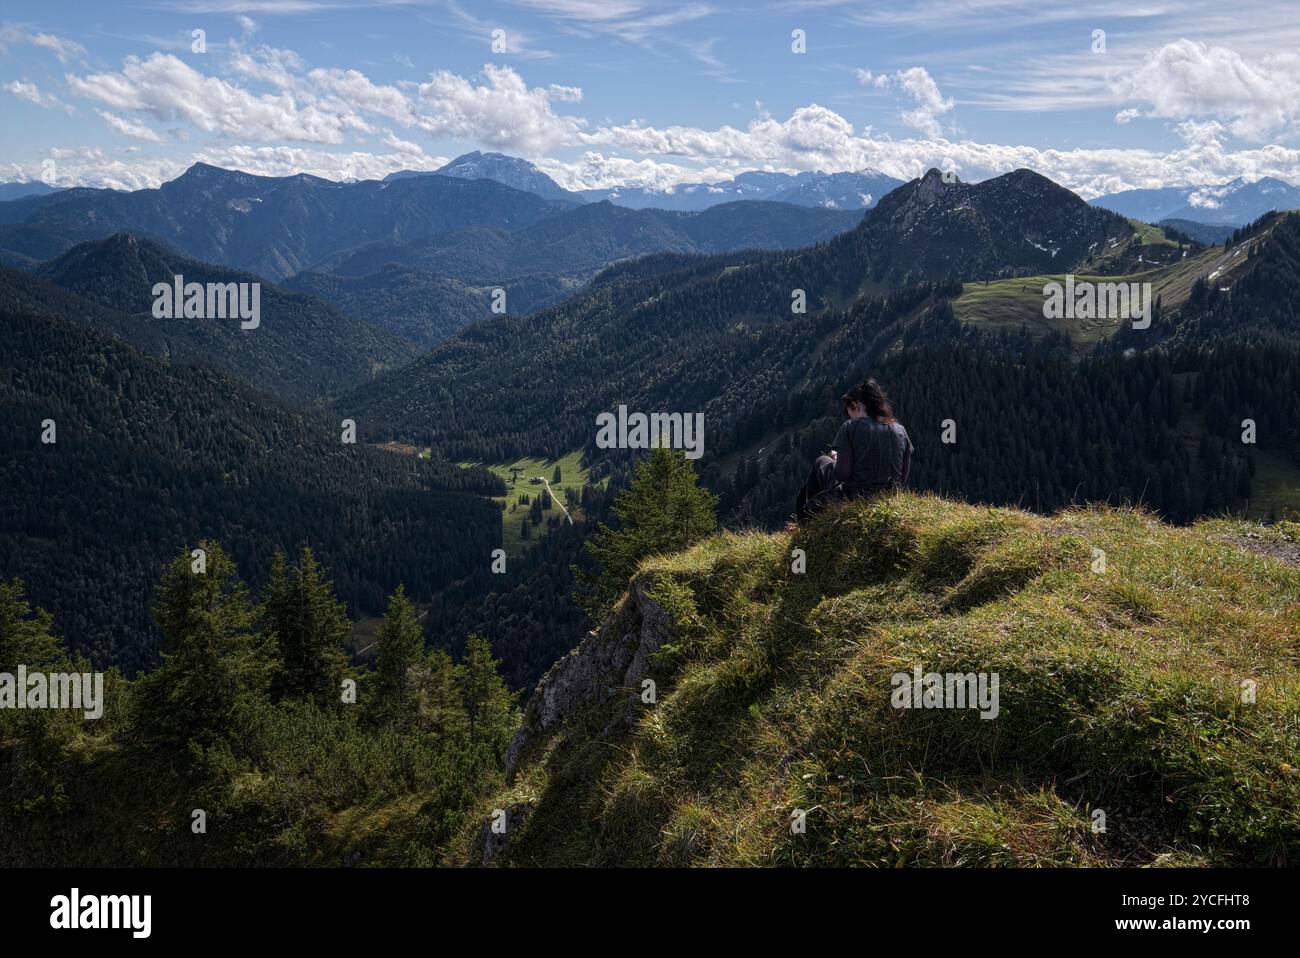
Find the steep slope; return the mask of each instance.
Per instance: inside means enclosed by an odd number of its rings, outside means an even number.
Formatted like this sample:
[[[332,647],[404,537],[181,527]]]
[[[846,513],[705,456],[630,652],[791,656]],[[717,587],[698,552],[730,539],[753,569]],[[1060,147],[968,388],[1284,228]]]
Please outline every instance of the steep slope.
[[[181,176],[157,189],[128,192],[77,189],[0,205],[0,222],[21,222],[81,239],[128,231],[154,237],[193,257],[279,279],[308,268],[328,255],[377,242],[407,242],[475,224],[513,230],[570,207],[487,180],[467,180],[448,177],[414,177],[386,182],[339,183],[310,176],[263,177],[197,163]]]
[[[1022,169],[972,185],[953,178],[949,181],[935,168],[922,177],[887,195],[869,212],[859,230],[862,251],[873,277],[893,276],[903,283],[915,279],[948,277],[979,279],[1062,271],[1127,240],[1135,231],[1123,218],[1089,206],[1076,195],[1037,173]]]
[[[205,536],[217,539],[235,556],[252,583],[264,583],[276,547],[292,553],[307,542],[333,570],[340,594],[357,613],[376,614],[399,581],[415,596],[426,596],[486,557],[500,539],[500,513],[482,494],[500,493],[500,481],[482,471],[397,456],[341,441],[339,421],[289,410],[270,397],[205,366],[167,366],[81,324],[31,314],[0,299],[5,348],[0,356],[0,441],[6,451],[0,470],[0,579],[22,577],[33,600],[53,612],[60,632],[101,667],[114,663],[130,671],[154,660],[158,640],[148,609],[163,564]],[[54,443],[42,442],[47,420],[54,422]]]
[[[1293,648],[1300,631],[1300,567],[1240,547],[1268,536],[1294,549],[1300,526],[1262,530],[1224,522],[1179,530],[1132,511],[1075,510],[1048,517],[900,494],[828,512],[796,535],[719,535],[687,553],[647,560],[612,617],[548,673],[532,697],[509,757],[512,786],[483,805],[480,824],[494,807],[508,811],[504,836],[476,824],[461,836],[464,861],[516,865],[799,865],[872,866],[1275,865],[1300,855],[1300,679]],[[899,694],[917,673],[940,675],[938,697]],[[806,554],[806,572],[791,571],[794,548]],[[949,674],[957,678],[970,703],[953,697]]]
[[[391,263],[376,271],[358,278],[325,272],[305,271],[286,281],[284,287],[325,300],[345,314],[371,323],[427,349],[448,338],[473,321],[491,316],[492,287],[467,283],[461,280],[436,277],[421,269]],[[536,289],[545,300],[562,296],[568,289],[557,283],[508,284],[508,302],[517,311],[526,312],[531,302],[528,293]]]
[[[255,276],[190,259],[130,234],[117,234],[107,239],[80,245],[38,269],[38,279],[6,270],[0,276],[6,299],[35,309],[37,300],[45,300],[39,312],[89,324],[118,336],[139,349],[178,362],[204,361],[238,375],[259,388],[296,402],[339,393],[369,379],[380,370],[410,361],[420,352],[410,341],[344,314],[314,298],[284,290]],[[188,283],[260,283],[260,321],[256,328],[244,329],[238,319],[156,319],[152,314],[154,283],[172,284],[178,274]],[[109,310],[83,311],[80,296],[104,305]],[[52,296],[41,280],[56,284],[72,296]]]

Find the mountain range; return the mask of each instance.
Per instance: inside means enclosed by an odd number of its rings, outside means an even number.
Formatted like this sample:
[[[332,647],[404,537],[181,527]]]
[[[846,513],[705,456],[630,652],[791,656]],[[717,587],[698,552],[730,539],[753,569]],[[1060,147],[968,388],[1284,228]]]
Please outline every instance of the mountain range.
[[[59,189],[39,181],[21,182],[0,183],[0,202],[23,198],[29,196],[40,196],[55,192]]]
[[[1271,210],[1288,210],[1300,208],[1300,188],[1273,177],[1261,177],[1252,181],[1239,177],[1225,184],[1128,190],[1096,198],[1090,203],[1148,223],[1158,223],[1171,220],[1183,220],[1210,225],[1239,227],[1252,222]]]
[[[528,160],[497,153],[474,152],[459,156],[438,169],[426,172],[406,170],[387,175],[386,180],[423,175],[436,175],[470,179],[488,179],[550,199],[593,202],[608,201],[615,205],[635,209],[658,209],[676,211],[701,211],[720,204],[749,200],[789,203],[794,205],[843,210],[860,210],[871,207],[886,193],[900,185],[902,181],[874,170],[828,174],[810,171],[793,174],[763,171],[744,172],[731,179],[708,183],[687,183],[665,188],[619,187],[566,191]]]
[[[261,326],[152,319],[150,287],[178,273],[198,282],[253,282],[258,276],[194,258],[143,235],[119,234],[81,244],[30,271],[0,270],[0,305],[25,323],[75,323],[164,369],[209,365],[304,409],[328,409],[328,424],[353,419],[363,442],[427,451],[433,461],[510,464],[525,455],[545,460],[581,453],[594,481],[624,482],[634,457],[594,445],[594,417],[617,407],[701,411],[707,426],[702,474],[728,523],[781,523],[804,470],[834,428],[834,395],[872,371],[886,380],[917,447],[916,484],[978,500],[1054,509],[1072,498],[1144,502],[1175,520],[1236,507],[1282,509],[1298,442],[1292,288],[1300,286],[1300,230],[1294,216],[1266,216],[1219,247],[1180,242],[1092,204],[1028,169],[970,185],[932,170],[891,192],[865,214],[759,202],[729,203],[696,213],[625,209],[604,202],[572,205],[541,215],[543,200],[499,184],[442,177],[398,177],[385,189],[483,189],[481,196],[527,197],[537,218],[514,229],[474,225],[413,241],[340,250],[282,287],[264,280]],[[429,628],[457,635],[468,625],[493,637],[509,675],[526,685],[545,664],[537,649],[563,653],[546,623],[561,620],[546,603],[568,594],[557,571],[579,561],[580,533],[541,545],[526,588],[501,594],[491,577],[461,589],[458,607],[439,606]],[[1144,333],[1116,321],[1044,319],[1043,283],[1066,274],[1147,280],[1162,296]],[[511,298],[536,296],[537,311],[492,315],[489,284],[464,279],[488,262]],[[1261,425],[1261,445],[1243,452],[1225,439],[1228,426],[1248,414]],[[426,296],[436,278],[443,301],[440,329],[401,304]],[[84,387],[46,371],[40,395],[85,396]],[[218,205],[232,194],[225,174],[199,171]],[[952,448],[938,442],[938,422],[957,421],[962,439]],[[318,184],[280,184],[296,195],[334,195]],[[797,249],[727,249],[731,237],[749,245],[795,243]],[[199,222],[214,215],[200,203],[191,212]],[[460,327],[467,311],[486,320]],[[20,528],[45,528],[37,514]],[[152,399],[162,416],[170,399]]]
[[[695,213],[626,209],[610,204],[548,198],[485,178],[470,178],[471,172],[501,172],[501,164],[475,167],[466,160],[455,175],[394,175],[382,182],[339,183],[308,176],[260,177],[200,164],[156,190],[125,191],[73,189],[0,203],[0,263],[31,270],[81,244],[125,232],[195,260],[250,273],[326,299],[355,318],[371,321],[421,346],[430,346],[476,319],[489,316],[488,301],[495,289],[505,289],[507,309],[523,313],[560,300],[612,263],[651,253],[797,248],[825,240],[854,226],[861,213],[773,202],[725,204]],[[543,188],[524,177],[519,185]]]
[[[920,284],[1019,276],[1103,265],[1118,247],[1136,242],[1135,230],[1124,218],[1086,204],[1074,194],[1032,171],[1020,170],[975,185],[945,180],[937,169],[886,196],[855,228],[820,245],[790,253],[745,253],[707,257],[654,257],[607,270],[580,294],[536,315],[475,325],[427,355],[340,398],[336,407],[386,438],[397,436],[434,444],[435,450],[452,458],[497,458],[587,445],[594,415],[620,401],[645,409],[676,403],[731,418],[763,404],[762,394],[782,395],[811,371],[775,357],[790,349],[807,349],[831,336],[844,362],[860,359],[847,331],[854,326],[839,310],[861,313],[876,296]],[[513,416],[502,421],[492,410],[506,392],[512,394]],[[803,289],[809,318],[792,311],[792,290]],[[675,357],[672,377],[656,374],[668,347]],[[757,370],[750,366],[767,348],[777,351]],[[892,314],[900,307],[877,305],[867,309],[878,322],[881,308]],[[654,335],[634,336],[635,329],[655,329]],[[741,394],[729,397],[731,379]],[[581,357],[601,356],[598,366]]]
[[[656,208],[685,211],[706,209],[716,204],[744,200],[763,200],[832,209],[855,210],[870,208],[885,194],[901,185],[902,181],[877,171],[868,171],[828,174],[808,171],[797,174],[757,171],[743,173],[731,179],[710,183],[688,183],[662,189],[639,187],[622,187],[582,190],[579,194],[589,200],[605,200],[632,208]]]

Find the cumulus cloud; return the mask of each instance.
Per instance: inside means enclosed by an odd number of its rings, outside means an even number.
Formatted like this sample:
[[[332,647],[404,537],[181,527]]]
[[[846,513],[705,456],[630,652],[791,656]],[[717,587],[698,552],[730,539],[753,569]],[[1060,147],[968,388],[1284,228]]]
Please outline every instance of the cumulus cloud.
[[[553,104],[574,102],[581,98],[581,91],[574,87],[557,86],[529,88],[520,75],[510,67],[486,64],[482,72],[483,82],[479,83],[444,70],[436,73],[418,87],[418,127],[431,135],[470,139],[501,149],[514,149],[532,157],[575,141],[585,123],[581,118],[556,113]]]
[[[891,74],[874,74],[869,70],[857,69],[856,74],[860,84],[882,89],[893,87],[911,99],[914,105],[912,109],[901,112],[899,116],[904,124],[930,137],[939,137],[942,133],[940,117],[954,108],[954,100],[943,97],[936,82],[924,67],[916,66]]]
[[[141,156],[124,150],[126,158],[111,154],[99,148],[52,148],[47,157],[23,163],[15,162],[0,164],[0,181],[24,181],[45,180],[49,172],[42,165],[45,159],[53,159],[55,163],[49,182],[59,186],[75,185],[130,190],[154,187],[179,175],[189,165],[180,160]]]
[[[184,121],[203,131],[265,142],[286,139],[320,143],[341,143],[351,115],[337,113],[308,104],[300,106],[289,93],[258,95],[218,77],[204,75],[173,55],[156,53],[146,59],[128,56],[122,71],[78,76],[70,74],[65,78],[70,91],[119,111],[140,111],[164,122]]]
[[[1145,104],[1151,115],[1164,118],[1211,117],[1225,122],[1233,134],[1255,141],[1283,131],[1294,131],[1300,121],[1300,55],[1288,51],[1251,60],[1228,48],[1181,38],[1151,51],[1137,68],[1113,81],[1113,91],[1126,99]]]
[[[585,120],[557,112],[557,106],[582,102],[581,88],[562,85],[530,87],[510,66],[485,65],[479,77],[465,77],[446,71],[436,72],[425,83],[397,86],[375,82],[359,69],[309,68],[295,52],[263,46],[251,51],[234,48],[227,59],[229,79],[203,73],[171,54],[155,53],[145,59],[128,57],[119,71],[65,77],[69,90],[119,113],[144,113],[162,122],[184,122],[202,131],[258,142],[293,140],[311,143],[341,144],[348,133],[374,134],[373,117],[433,136],[468,140],[537,157],[556,147],[576,142]],[[273,88],[274,92],[254,93],[253,84]]]
[[[227,71],[220,76],[206,75],[175,57],[156,52],[146,59],[128,58],[119,71],[67,76],[68,91],[96,102],[106,123],[126,135],[147,140],[156,135],[148,121],[174,124],[179,138],[196,131],[220,137],[220,144],[199,143],[191,157],[268,175],[307,172],[332,178],[381,176],[401,168],[432,169],[444,161],[427,155],[419,142],[424,136],[480,145],[533,158],[563,186],[572,189],[636,185],[662,189],[686,182],[713,182],[749,170],[837,172],[876,169],[905,180],[932,167],[955,168],[963,178],[976,180],[1020,167],[1035,169],[1087,197],[1129,188],[1223,182],[1238,176],[1300,179],[1300,152],[1276,145],[1233,151],[1224,146],[1236,117],[1185,119],[1175,127],[1182,145],[1173,150],[1103,149],[1048,150],[1029,146],[948,139],[941,121],[954,107],[923,67],[884,74],[858,71],[859,82],[877,89],[894,89],[912,102],[904,117],[916,134],[899,140],[858,128],[833,109],[811,102],[781,119],[760,111],[749,123],[711,127],[609,122],[593,127],[572,106],[582,102],[581,88],[559,85],[531,86],[510,66],[487,65],[474,77],[439,70],[423,82],[381,83],[359,70],[309,66],[294,52],[267,47],[246,50],[235,46],[226,57],[204,62]],[[95,182],[128,183],[121,158],[86,158],[79,169]],[[141,179],[162,175],[165,167],[152,159],[138,158]],[[1116,117],[1117,122],[1149,112],[1130,107]],[[576,160],[555,159],[571,151],[580,152]]]

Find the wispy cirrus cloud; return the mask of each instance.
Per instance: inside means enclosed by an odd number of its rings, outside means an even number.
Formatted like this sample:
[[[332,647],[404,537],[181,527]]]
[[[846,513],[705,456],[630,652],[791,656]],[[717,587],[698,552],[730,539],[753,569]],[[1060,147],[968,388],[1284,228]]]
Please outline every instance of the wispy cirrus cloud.
[[[0,53],[6,52],[9,47],[26,44],[49,51],[62,63],[66,63],[75,58],[86,54],[86,48],[78,42],[46,32],[33,31],[15,24],[1,24],[0,29]]]

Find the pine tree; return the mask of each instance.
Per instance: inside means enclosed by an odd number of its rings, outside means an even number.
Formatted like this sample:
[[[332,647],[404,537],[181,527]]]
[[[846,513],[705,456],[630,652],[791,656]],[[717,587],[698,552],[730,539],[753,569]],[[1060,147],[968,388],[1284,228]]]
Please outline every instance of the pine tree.
[[[52,616],[43,610],[37,610],[34,614],[24,596],[24,585],[19,579],[0,584],[0,672],[14,673],[20,663],[30,668],[63,662],[66,657],[57,639],[51,634]]]
[[[468,730],[468,721],[456,668],[449,654],[444,649],[433,649],[426,657],[421,684],[421,723],[424,728],[445,740]]]
[[[611,509],[620,524],[617,530],[602,523],[586,547],[599,566],[599,572],[594,574],[576,567],[574,572],[585,589],[575,597],[593,620],[599,621],[627,587],[628,581],[642,560],[654,554],[682,551],[712,532],[716,526],[716,496],[699,487],[692,464],[681,451],[660,447],[653,450],[649,458],[639,463],[631,486],[619,495]],[[753,479],[758,479],[756,466]]]
[[[373,702],[370,713],[379,723],[410,727],[418,718],[417,684],[419,677],[414,671],[423,658],[424,646],[422,633],[411,602],[406,596],[403,585],[399,585],[390,598],[378,635]]]
[[[262,607],[262,614],[268,631],[277,641],[282,664],[273,689],[277,698],[313,698],[322,706],[339,702],[338,691],[347,660],[343,648],[352,628],[344,604],[335,598],[332,588],[309,547],[303,547],[298,568],[289,568],[282,552],[276,551]]]
[[[476,634],[468,637],[465,657],[457,670],[472,743],[486,749],[498,763],[502,762],[518,723],[518,715],[515,706],[515,695],[508,690],[498,671],[499,661],[493,657],[489,641]]]
[[[203,564],[200,568],[186,551],[167,568],[159,588],[154,613],[164,638],[163,664],[140,681],[137,715],[138,728],[145,738],[165,747],[184,747],[190,742],[203,748],[240,735],[234,711],[241,697],[254,698],[265,694],[275,662],[253,629],[255,616],[246,588],[239,579],[232,559],[217,543],[202,542]]]

